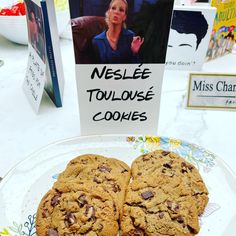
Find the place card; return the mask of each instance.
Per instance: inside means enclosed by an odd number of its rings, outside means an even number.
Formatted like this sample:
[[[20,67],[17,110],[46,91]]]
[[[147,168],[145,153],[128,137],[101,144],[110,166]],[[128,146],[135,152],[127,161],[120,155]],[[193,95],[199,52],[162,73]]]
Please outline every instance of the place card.
[[[44,89],[46,80],[45,77],[46,66],[45,62],[41,59],[38,53],[33,49],[31,45],[29,45],[29,49],[28,64],[25,79],[23,85],[23,89],[30,104],[35,112],[37,113],[41,102]]]
[[[187,107],[192,108],[199,108],[206,109],[210,108],[231,109],[236,109],[236,74],[198,74],[190,73],[189,84],[187,104]]]
[[[23,85],[23,89],[29,102],[36,113],[38,112],[44,91],[45,90],[57,108],[62,106],[62,99],[64,87],[64,76],[63,72],[62,59],[60,51],[59,38],[57,27],[56,16],[54,1],[38,0],[24,0],[26,8],[26,12],[28,32],[29,49],[28,64],[25,79]]]
[[[209,42],[213,24],[216,12],[216,9],[207,5],[193,6],[188,6],[175,6],[174,9],[172,21],[168,43],[168,47],[166,61],[166,69],[175,70],[200,71],[205,60],[207,50]]]
[[[102,134],[125,134],[129,133],[136,134],[157,134],[160,103],[161,97],[162,84],[170,25],[174,0],[166,1],[151,0],[143,1],[121,1],[122,16],[118,19],[112,19],[113,10],[116,8],[116,1],[97,1],[95,6],[94,1],[88,0],[81,5],[77,0],[70,0],[72,31],[74,47],[76,78],[78,95],[81,135]]]
[[[80,66],[79,71],[84,76],[79,78],[77,85],[79,96],[79,101],[81,128],[82,134],[107,133],[124,133],[128,132],[133,133],[141,132],[139,133],[155,134],[157,130],[162,83],[164,65],[146,65],[129,65],[129,68],[125,65],[114,65],[110,66],[98,65],[94,67],[87,65]]]

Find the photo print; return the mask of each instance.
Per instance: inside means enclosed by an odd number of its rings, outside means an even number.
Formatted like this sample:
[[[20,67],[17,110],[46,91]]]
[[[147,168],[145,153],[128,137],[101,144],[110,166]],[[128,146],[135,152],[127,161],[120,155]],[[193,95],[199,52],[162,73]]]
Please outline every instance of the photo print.
[[[44,63],[46,60],[45,41],[44,31],[43,18],[42,12],[40,6],[37,5],[34,1],[30,0],[25,0],[25,2],[27,13],[28,34],[29,43],[30,43],[42,60]]]
[[[70,6],[75,58],[76,64],[129,64],[152,63],[165,63],[167,45],[169,34],[169,27],[171,20],[173,5],[173,0],[85,0],[69,0]]]

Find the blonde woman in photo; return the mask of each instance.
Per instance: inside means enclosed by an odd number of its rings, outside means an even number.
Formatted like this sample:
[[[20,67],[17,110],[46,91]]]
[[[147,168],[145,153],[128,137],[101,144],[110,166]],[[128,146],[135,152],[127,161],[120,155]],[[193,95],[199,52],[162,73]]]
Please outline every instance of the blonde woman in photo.
[[[124,63],[139,63],[138,54],[140,48],[144,41],[144,39],[139,36],[135,36],[134,32],[130,30],[126,29],[126,21],[128,10],[128,4],[126,0],[112,0],[109,5],[109,7],[105,15],[106,15],[107,30],[94,37],[92,42],[96,55],[97,63],[107,64]]]

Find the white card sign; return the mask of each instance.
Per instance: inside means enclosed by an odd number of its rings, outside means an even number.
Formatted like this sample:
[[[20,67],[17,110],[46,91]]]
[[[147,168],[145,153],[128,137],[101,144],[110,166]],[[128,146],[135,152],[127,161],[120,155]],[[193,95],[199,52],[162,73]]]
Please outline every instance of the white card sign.
[[[26,13],[28,30],[29,48],[28,64],[25,79],[23,85],[23,89],[29,101],[35,112],[38,112],[43,95],[44,89],[57,107],[62,107],[62,96],[64,84],[63,70],[59,45],[59,36],[57,30],[56,17],[55,12],[54,1],[38,0],[24,0],[26,8]]]
[[[194,108],[213,108],[232,109],[236,109],[236,74],[196,74],[190,74],[187,107]]]
[[[70,0],[72,30],[76,65],[76,76],[80,116],[81,135],[96,134],[120,133],[147,134],[157,134],[159,111],[161,95],[161,91],[169,32],[174,0],[162,1],[158,0],[136,1],[129,0],[125,1],[100,1],[86,0],[82,5],[76,0]],[[119,9],[119,14],[116,13],[117,9]]]
[[[76,65],[77,73],[81,75],[77,83],[78,87],[79,101],[80,112],[81,128],[81,134],[108,133],[112,132],[117,133],[124,133],[128,132],[133,133],[156,134],[159,114],[159,110],[163,72],[164,70],[164,65],[150,65],[152,64],[138,65],[133,64],[128,67],[125,65],[99,65],[92,67],[89,65]]]
[[[23,89],[31,105],[35,112],[39,112],[38,111],[41,101],[44,89],[45,83],[45,75],[46,65],[39,56],[37,52],[33,49],[31,45],[29,45],[29,53],[27,70],[25,78],[23,85]]]
[[[215,15],[216,13],[216,8],[208,6],[175,6],[173,16],[170,32],[166,61],[166,69],[179,70],[200,70],[205,60],[207,50],[209,42]]]

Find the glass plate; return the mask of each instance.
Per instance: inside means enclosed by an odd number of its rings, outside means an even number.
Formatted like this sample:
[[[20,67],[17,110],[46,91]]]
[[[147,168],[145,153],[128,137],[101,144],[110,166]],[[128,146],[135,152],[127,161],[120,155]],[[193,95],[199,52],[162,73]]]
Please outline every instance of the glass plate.
[[[36,235],[35,228],[35,214],[40,200],[56,180],[58,175],[65,167],[69,160],[81,154],[91,153],[98,154],[110,157],[115,157],[125,162],[130,165],[135,158],[141,154],[149,152],[158,149],[162,149],[172,151],[179,154],[198,168],[208,188],[210,201],[204,213],[200,218],[201,231],[198,235],[203,236],[235,236],[236,208],[236,178],[233,172],[217,157],[203,148],[180,140],[163,137],[143,136],[124,136],[106,135],[104,136],[91,136],[74,138],[58,142],[50,145],[34,153],[24,161],[20,163],[6,175],[0,185],[0,235],[7,235],[18,236],[25,235],[29,236]]]

